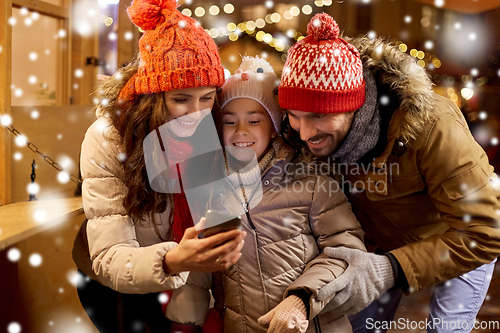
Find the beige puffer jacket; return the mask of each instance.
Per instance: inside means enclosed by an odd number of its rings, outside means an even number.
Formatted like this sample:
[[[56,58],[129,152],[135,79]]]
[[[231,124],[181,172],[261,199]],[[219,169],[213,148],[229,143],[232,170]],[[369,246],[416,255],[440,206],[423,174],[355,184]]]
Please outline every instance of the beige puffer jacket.
[[[309,163],[294,158],[294,150],[285,144],[271,164],[262,174],[262,200],[254,207],[253,203],[254,197],[250,199],[250,211],[242,217],[243,230],[248,232],[242,252],[242,256],[232,269],[225,270],[223,278],[226,308],[225,313],[225,332],[266,332],[265,328],[258,324],[257,319],[272,309],[286,297],[291,290],[305,289],[309,294],[310,320],[308,332],[314,332],[316,326],[321,327],[322,332],[350,332],[350,325],[345,317],[335,313],[321,313],[327,302],[319,302],[316,297],[319,289],[343,273],[346,267],[346,262],[328,257],[321,251],[328,246],[343,246],[365,250],[361,228],[345,197],[334,180],[326,175],[315,175]],[[217,197],[222,197],[225,208],[234,207],[237,196],[234,191],[223,190]]]
[[[163,269],[163,259],[167,251],[178,245],[174,242],[163,242],[156,234],[149,220],[134,224],[126,212],[122,201],[128,191],[122,181],[124,171],[120,160],[122,149],[115,143],[119,133],[105,118],[100,118],[89,127],[82,144],[81,157],[81,171],[83,179],[82,192],[83,207],[88,220],[86,233],[94,277],[102,284],[122,293],[132,293],[141,294],[175,289],[172,296],[174,305],[168,307],[168,317],[178,322],[186,322],[184,315],[189,314],[189,320],[202,325],[210,299],[211,275],[206,273],[184,272],[168,276]],[[164,212],[157,215],[157,221],[162,221],[159,230],[163,238],[167,238],[169,227],[168,220],[169,208]],[[75,262],[84,262],[85,258],[75,258]],[[82,252],[75,257],[88,255]],[[75,246],[82,250],[85,246]],[[184,303],[183,299],[190,299]]]

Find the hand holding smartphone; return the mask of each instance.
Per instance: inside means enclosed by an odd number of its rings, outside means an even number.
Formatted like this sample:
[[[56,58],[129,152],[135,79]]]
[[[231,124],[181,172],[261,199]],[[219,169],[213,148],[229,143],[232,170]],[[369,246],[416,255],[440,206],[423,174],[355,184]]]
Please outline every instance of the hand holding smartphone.
[[[205,223],[205,227],[199,237],[204,238],[209,237],[218,233],[224,232],[236,229],[241,229],[241,217],[237,216],[235,217],[226,213],[220,211],[212,210],[208,210],[205,216],[206,220]]]

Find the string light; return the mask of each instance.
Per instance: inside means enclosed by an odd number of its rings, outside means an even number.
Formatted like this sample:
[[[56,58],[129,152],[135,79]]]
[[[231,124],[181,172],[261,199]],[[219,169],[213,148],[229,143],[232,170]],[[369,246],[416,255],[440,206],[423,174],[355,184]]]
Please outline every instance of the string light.
[[[286,53],[291,46],[285,43],[283,40],[274,38],[272,35],[261,30],[256,32],[256,28],[261,29],[268,24],[280,23],[282,16],[277,12],[267,14],[264,18],[260,18],[236,24],[232,22],[228,23],[226,27],[213,28],[209,30],[205,29],[209,35],[213,38],[223,37],[228,36],[230,41],[237,41],[241,32],[246,32],[249,36],[253,37],[259,42],[263,42],[276,49],[276,51]],[[431,70],[440,68],[442,64],[441,60],[430,53],[415,49],[411,49],[409,53],[412,57],[416,58],[417,65],[423,68],[427,68]],[[283,18],[289,20],[301,14],[307,15],[311,15],[313,11],[312,6],[307,4],[300,8],[296,6],[292,6],[283,13]],[[299,41],[306,37],[294,29],[286,29],[283,33],[290,38]],[[333,0],[316,0],[313,4],[317,7],[330,6]],[[406,53],[409,47],[403,42],[395,40],[395,44],[401,52]],[[235,8],[231,3],[226,3],[222,10],[227,14],[233,13]],[[212,5],[208,10],[210,14],[215,16],[219,14],[221,10],[216,5]],[[194,12],[197,17],[201,17],[205,15],[205,9],[202,7],[197,7]],[[476,84],[480,86],[488,83],[488,78],[485,76],[476,79]],[[453,77],[444,75],[442,80],[449,84],[454,84],[455,80]],[[424,43],[425,49],[429,50],[433,49],[434,45],[433,41],[429,40]],[[187,16],[192,16],[193,12],[188,8],[184,8],[181,13]],[[267,8],[274,8],[274,1],[268,0],[264,2]],[[434,2],[436,7],[442,7],[445,1],[441,0],[435,0]],[[376,38],[376,32],[370,31],[366,36],[371,39]],[[473,32],[468,35],[471,41],[477,40],[477,35]],[[412,23],[412,17],[408,15],[403,18],[407,24]],[[454,26],[456,30],[461,29],[461,25],[458,21]],[[428,22],[420,21],[424,27],[429,25]],[[435,75],[436,81],[441,81],[440,75]],[[450,98],[454,99],[458,99],[457,94],[453,94]],[[478,75],[473,70],[474,76]],[[340,4],[344,1],[336,1]],[[497,74],[500,76],[500,69]],[[469,96],[468,90],[466,95]]]
[[[224,12],[228,14],[230,14],[234,12],[234,7],[231,3],[227,3],[223,8]]]

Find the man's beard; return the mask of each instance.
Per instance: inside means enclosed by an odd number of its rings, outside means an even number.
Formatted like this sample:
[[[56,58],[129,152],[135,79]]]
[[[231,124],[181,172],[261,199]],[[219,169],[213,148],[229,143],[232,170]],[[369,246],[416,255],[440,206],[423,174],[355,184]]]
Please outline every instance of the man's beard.
[[[339,148],[340,144],[334,139],[333,135],[324,133],[315,136],[309,139],[306,143],[309,150],[313,155],[319,158],[329,157]],[[317,141],[319,140],[322,139],[324,144],[325,145],[318,149],[311,147],[308,141]]]

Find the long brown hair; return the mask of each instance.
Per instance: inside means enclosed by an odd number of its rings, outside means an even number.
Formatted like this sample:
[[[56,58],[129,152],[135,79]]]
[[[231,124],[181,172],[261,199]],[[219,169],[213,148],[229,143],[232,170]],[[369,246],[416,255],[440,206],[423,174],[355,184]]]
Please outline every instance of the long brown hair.
[[[167,241],[160,234],[154,214],[164,212],[170,205],[169,225],[172,226],[174,211],[173,194],[156,192],[151,188],[148,178],[143,149],[143,142],[147,135],[169,121],[163,93],[146,94],[137,96],[134,100],[122,104],[118,104],[118,96],[121,90],[132,76],[137,72],[139,64],[138,58],[121,69],[105,82],[96,93],[99,103],[96,109],[96,117],[107,117],[111,120],[111,124],[117,129],[120,136],[117,143],[123,147],[126,158],[121,160],[125,171],[123,181],[129,191],[123,200],[123,206],[134,223],[142,220],[149,219],[153,225],[155,232],[160,239]],[[217,129],[222,125],[222,113],[216,96],[212,110],[212,115]]]

